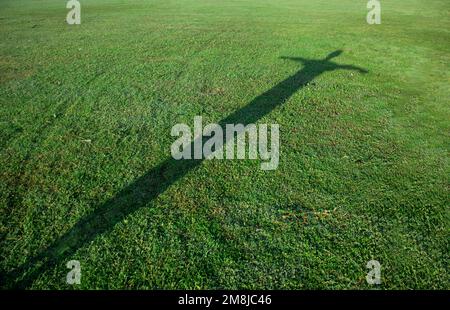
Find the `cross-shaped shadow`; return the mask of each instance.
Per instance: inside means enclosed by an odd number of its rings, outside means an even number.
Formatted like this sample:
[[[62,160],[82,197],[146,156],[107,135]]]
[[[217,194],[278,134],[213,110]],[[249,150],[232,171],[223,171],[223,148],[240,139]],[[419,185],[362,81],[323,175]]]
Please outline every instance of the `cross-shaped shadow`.
[[[129,215],[140,208],[148,205],[175,182],[180,179],[200,165],[203,160],[176,160],[168,158],[117,193],[115,197],[99,206],[89,215],[82,219],[72,228],[58,239],[45,250],[11,272],[2,275],[2,287],[27,288],[42,272],[69,260],[76,250],[101,234],[108,232],[118,223],[125,219]],[[303,67],[294,74],[279,83],[269,90],[258,96],[242,108],[221,120],[218,124],[224,128],[226,124],[249,124],[254,123],[288,100],[292,95],[324,72],[341,69],[357,71],[363,73],[368,73],[365,69],[350,65],[339,65],[330,60],[340,55],[343,52],[339,50],[329,54],[326,58],[317,60],[298,57],[281,57],[287,59],[302,63]]]

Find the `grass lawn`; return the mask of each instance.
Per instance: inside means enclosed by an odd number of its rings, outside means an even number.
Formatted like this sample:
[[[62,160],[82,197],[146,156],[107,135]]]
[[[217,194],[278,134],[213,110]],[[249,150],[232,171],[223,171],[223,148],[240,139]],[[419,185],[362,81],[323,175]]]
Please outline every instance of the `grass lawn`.
[[[0,0],[0,284],[2,288],[75,289],[450,289],[449,248],[450,4],[448,0],[382,1],[382,25],[367,25],[367,0],[81,0],[81,25],[67,25],[65,1],[47,0]],[[204,122],[274,124],[280,125],[280,162],[277,171],[262,171],[258,160],[175,161],[170,156],[171,128],[178,123],[192,124],[196,115],[202,115]],[[81,285],[66,285],[67,261],[80,260],[82,270]],[[367,261],[378,260],[381,264],[381,285],[371,286],[366,283]],[[334,59],[325,58],[334,51]]]

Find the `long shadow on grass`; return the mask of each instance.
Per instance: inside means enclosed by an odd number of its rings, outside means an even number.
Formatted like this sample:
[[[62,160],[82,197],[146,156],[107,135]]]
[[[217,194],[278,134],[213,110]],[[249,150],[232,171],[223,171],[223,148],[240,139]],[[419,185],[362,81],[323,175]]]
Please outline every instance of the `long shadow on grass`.
[[[200,165],[203,160],[176,160],[169,158],[118,192],[116,196],[97,208],[94,212],[80,220],[76,225],[45,250],[5,276],[2,286],[22,288],[29,287],[38,276],[44,271],[68,261],[76,250],[96,237],[110,230],[127,216],[140,208],[149,204],[175,182],[180,179]],[[317,60],[298,57],[281,57],[287,59],[302,63],[304,67],[269,90],[255,98],[245,106],[223,119],[218,124],[223,127],[227,124],[247,124],[254,123],[280,105],[284,103],[297,91],[323,73],[330,71],[341,69],[358,71],[362,73],[367,73],[365,69],[350,65],[339,65],[330,60],[340,55],[342,51],[338,50],[329,54],[326,58]]]

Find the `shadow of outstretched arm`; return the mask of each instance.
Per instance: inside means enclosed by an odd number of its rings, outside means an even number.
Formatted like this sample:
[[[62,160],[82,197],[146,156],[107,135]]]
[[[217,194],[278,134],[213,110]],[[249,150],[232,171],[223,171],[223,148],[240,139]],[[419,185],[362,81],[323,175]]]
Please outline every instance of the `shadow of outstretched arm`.
[[[287,60],[288,60],[304,63],[308,62],[308,59],[300,57],[293,57],[281,56],[280,59]]]
[[[363,74],[364,74],[368,73],[368,69],[367,71],[366,69],[351,65],[338,65],[337,68],[338,69],[348,70],[357,71]]]

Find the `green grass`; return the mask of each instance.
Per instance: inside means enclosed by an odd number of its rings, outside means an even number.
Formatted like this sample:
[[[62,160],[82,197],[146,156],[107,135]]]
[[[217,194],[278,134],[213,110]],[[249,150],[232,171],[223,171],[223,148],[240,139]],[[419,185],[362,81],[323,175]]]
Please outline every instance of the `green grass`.
[[[82,25],[70,26],[65,23],[65,1],[1,0],[0,7],[0,190],[1,286],[40,289],[216,289],[366,289],[366,263],[373,258],[382,264],[382,289],[449,289],[449,195],[450,3],[446,0],[382,1],[382,25],[370,26],[366,22],[366,0],[135,0],[82,0]],[[232,118],[280,125],[281,153],[278,171],[260,171],[260,161],[247,160],[174,163],[170,159],[171,127],[180,122],[191,124],[195,115],[202,115],[206,123]],[[344,52],[333,61],[368,69],[367,74],[344,70],[325,71],[267,114],[247,113],[246,106],[303,67],[298,63],[281,57],[300,57],[318,60],[340,48]],[[82,269],[81,286],[65,285],[67,260],[79,259]],[[314,77],[317,67],[301,71]]]

